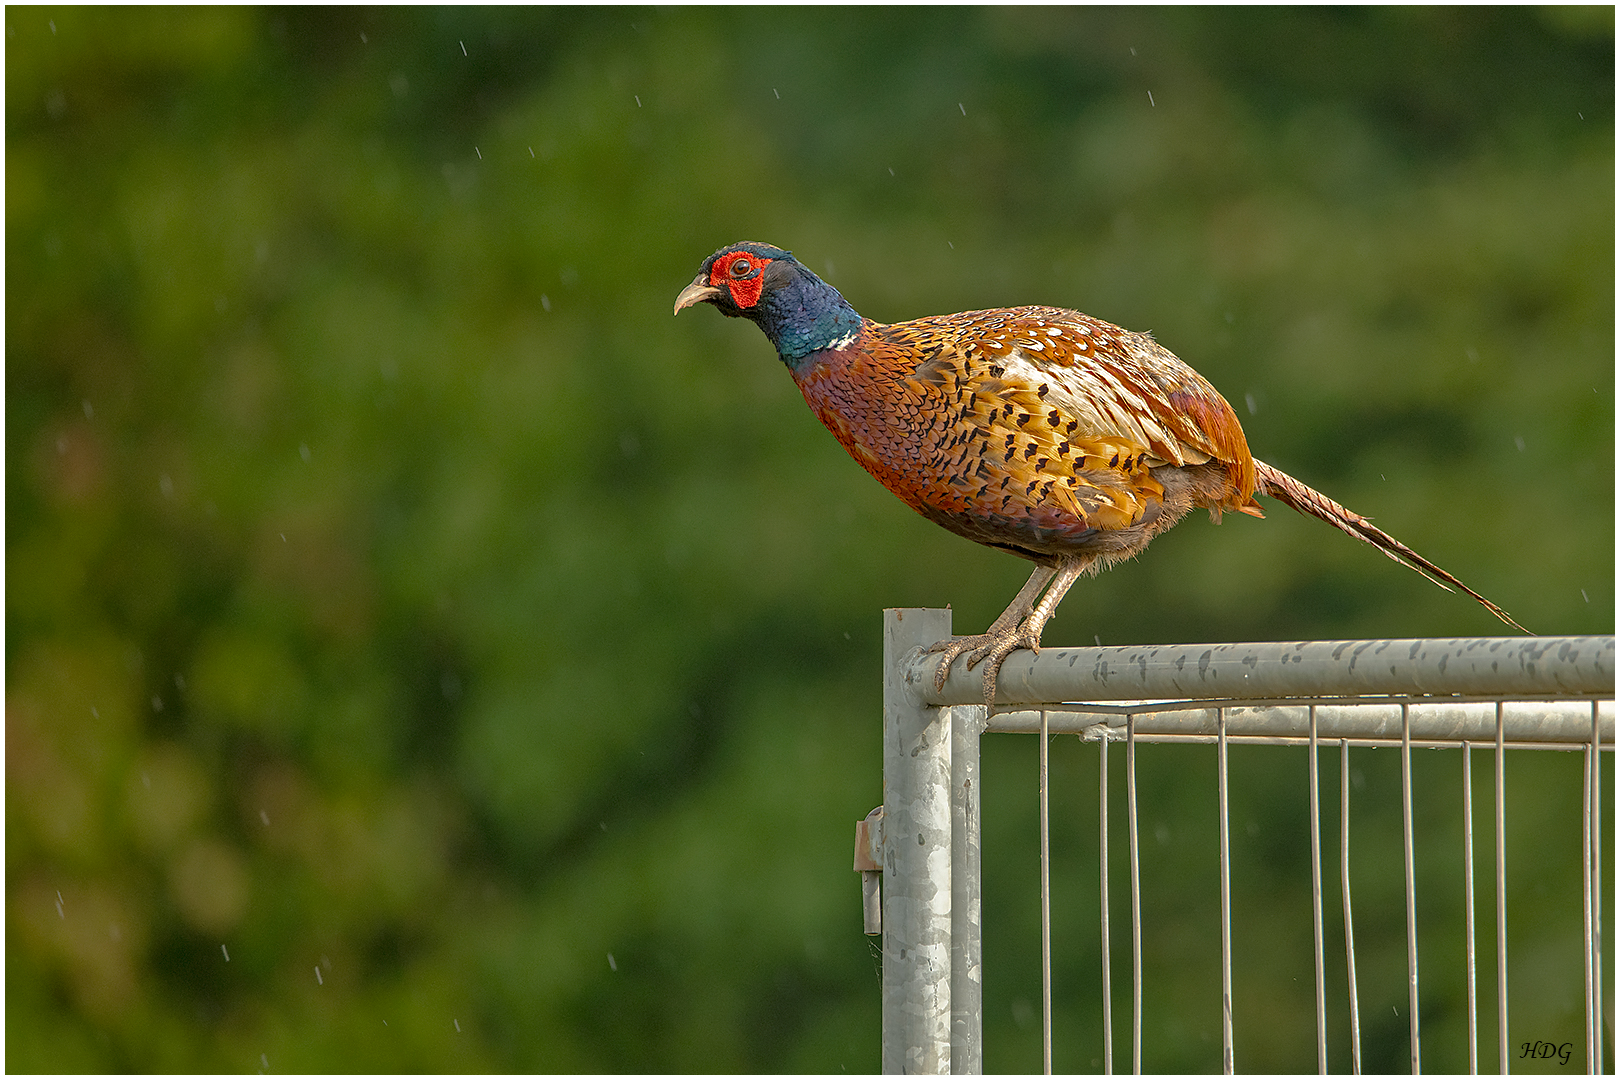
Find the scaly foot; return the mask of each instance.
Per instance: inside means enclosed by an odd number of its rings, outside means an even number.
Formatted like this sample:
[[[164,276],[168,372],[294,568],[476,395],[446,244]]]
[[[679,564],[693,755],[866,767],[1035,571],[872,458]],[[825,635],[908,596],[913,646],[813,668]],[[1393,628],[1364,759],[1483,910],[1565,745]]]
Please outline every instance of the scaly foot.
[[[951,663],[964,652],[968,655],[967,669],[971,669],[982,661],[985,665],[982,678],[983,696],[987,708],[993,707],[999,670],[1008,655],[1021,647],[1038,653],[1043,628],[1063,596],[1076,580],[1091,564],[1091,558],[1068,558],[1054,567],[1038,566],[1013,602],[984,634],[952,639],[935,643],[926,651],[943,653],[935,678],[936,692],[943,691]]]
[[[935,675],[936,692],[943,690],[951,665],[957,657],[966,654],[968,671],[983,662],[982,685],[983,698],[987,707],[993,706],[999,671],[1006,657],[1018,649],[1027,648],[1039,653],[1039,631],[1032,632],[1030,622],[1026,619],[1019,626],[972,636],[951,639],[935,643],[926,651],[943,653]]]

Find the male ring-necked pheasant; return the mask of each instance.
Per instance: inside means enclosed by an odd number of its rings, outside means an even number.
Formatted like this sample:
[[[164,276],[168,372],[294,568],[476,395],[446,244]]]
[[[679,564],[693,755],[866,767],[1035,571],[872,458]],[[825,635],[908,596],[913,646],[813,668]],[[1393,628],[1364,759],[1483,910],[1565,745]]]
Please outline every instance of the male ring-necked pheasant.
[[[706,301],[728,316],[752,318],[776,348],[811,408],[860,465],[924,517],[968,539],[1024,557],[1037,565],[1027,583],[986,633],[937,643],[936,688],[942,688],[951,662],[966,652],[970,669],[983,661],[983,698],[991,704],[1001,663],[1018,647],[1038,650],[1043,627],[1078,577],[1134,555],[1194,507],[1263,516],[1253,496],[1263,493],[1366,542],[1446,588],[1456,585],[1506,623],[1523,630],[1503,609],[1364,519],[1301,482],[1252,457],[1234,410],[1204,378],[1152,339],[1072,310],[1035,306],[976,311],[883,324],[861,317],[841,295],[782,249],[745,241],[724,248],[705,260],[695,279],[676,298],[675,311]]]

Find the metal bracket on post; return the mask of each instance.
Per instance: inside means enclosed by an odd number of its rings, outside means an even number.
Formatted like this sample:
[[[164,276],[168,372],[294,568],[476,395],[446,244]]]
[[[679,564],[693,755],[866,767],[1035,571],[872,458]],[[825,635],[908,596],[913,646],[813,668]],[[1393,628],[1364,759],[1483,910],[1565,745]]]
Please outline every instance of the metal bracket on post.
[[[857,822],[854,858],[854,869],[862,874],[863,912],[864,934],[869,935],[880,935],[882,930],[881,893],[883,808],[880,806],[871,811],[863,821]]]

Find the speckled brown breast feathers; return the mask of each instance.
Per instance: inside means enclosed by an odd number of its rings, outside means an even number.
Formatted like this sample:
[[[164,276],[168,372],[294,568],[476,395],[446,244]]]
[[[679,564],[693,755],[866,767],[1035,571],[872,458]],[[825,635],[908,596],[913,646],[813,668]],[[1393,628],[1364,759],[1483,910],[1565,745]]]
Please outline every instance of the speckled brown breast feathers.
[[[1196,505],[1219,511],[1251,508],[1255,471],[1241,429],[1226,402],[1202,378],[1149,338],[1062,308],[1024,307],[919,319],[890,325],[867,322],[850,346],[824,355],[797,377],[808,403],[857,460],[885,485],[928,518],[974,540],[1037,557],[1092,555],[1107,563],[1131,553]]]

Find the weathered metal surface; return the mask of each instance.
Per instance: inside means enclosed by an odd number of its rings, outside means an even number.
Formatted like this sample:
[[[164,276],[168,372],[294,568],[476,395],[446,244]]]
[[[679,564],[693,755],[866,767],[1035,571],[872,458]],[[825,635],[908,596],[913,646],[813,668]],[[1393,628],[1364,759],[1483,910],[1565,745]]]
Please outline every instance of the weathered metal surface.
[[[884,614],[885,682],[884,694],[883,1002],[882,1068],[885,1073],[949,1073],[951,1065],[952,813],[952,750],[950,710],[925,707],[906,693],[900,658],[950,633],[949,612],[932,609],[887,609]]]
[[[980,853],[979,740],[986,719],[984,706],[959,706],[950,710],[952,733],[952,812],[953,834],[952,863],[951,1004],[951,1073],[982,1074],[982,950]]]
[[[1103,724],[1110,740],[1124,739],[1127,710],[1135,717],[1137,737],[1170,735],[1214,737],[1218,728],[1218,709],[1207,705],[1165,707],[1165,703],[1143,703],[1140,710],[1112,704],[1103,709],[1088,709],[1082,705],[1047,711],[1052,732],[1102,734],[1092,730]],[[1592,700],[1577,700],[1503,703],[1504,738],[1511,743],[1586,744],[1592,739]],[[1496,738],[1496,703],[1443,700],[1411,703],[1412,740],[1422,743],[1490,743]],[[1399,741],[1402,737],[1401,706],[1398,702],[1317,704],[1318,739],[1330,741],[1340,739]],[[1229,706],[1226,711],[1227,736],[1309,739],[1310,706],[1303,704]],[[1031,733],[1039,730],[1040,712],[1034,709],[994,714],[988,727],[990,731]],[[1597,701],[1603,743],[1614,745],[1615,702]]]
[[[1146,699],[1238,699],[1348,696],[1370,694],[1512,696],[1615,693],[1615,639],[1611,636],[1476,638],[1130,646],[1013,652],[1000,669],[998,703],[1041,703]],[[906,686],[917,702],[933,704],[970,704],[983,699],[979,673],[954,664],[942,693],[933,690],[937,660],[918,651],[906,660]]]

